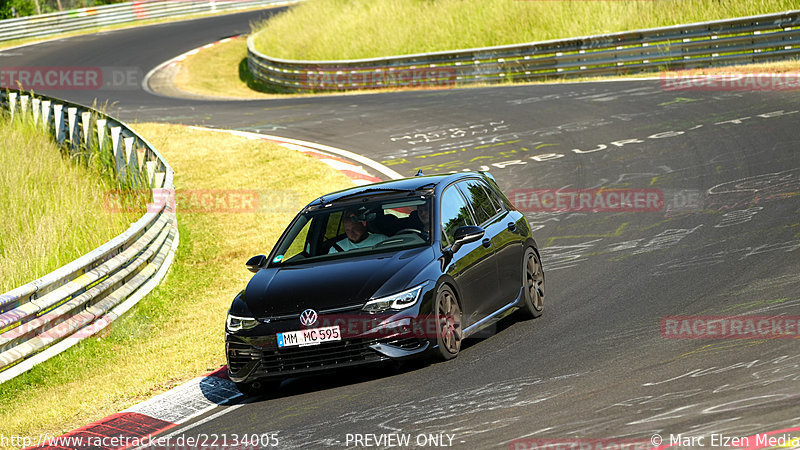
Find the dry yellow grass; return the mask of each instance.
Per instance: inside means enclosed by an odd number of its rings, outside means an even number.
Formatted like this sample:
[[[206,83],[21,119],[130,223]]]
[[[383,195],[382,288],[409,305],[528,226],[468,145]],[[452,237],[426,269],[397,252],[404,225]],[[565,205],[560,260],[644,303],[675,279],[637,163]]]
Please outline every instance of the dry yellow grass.
[[[225,364],[223,334],[225,314],[234,295],[244,287],[251,274],[243,267],[247,257],[268,251],[301,205],[326,192],[351,186],[350,180],[317,160],[263,141],[255,141],[215,132],[193,130],[183,126],[142,124],[134,127],[164,155],[176,172],[175,184],[178,192],[189,190],[256,189],[267,202],[260,205],[257,212],[241,213],[200,212],[191,214],[178,212],[181,244],[170,272],[164,283],[127,315],[114,323],[110,332],[99,338],[88,339],[69,351],[0,386],[0,435],[38,436],[41,432],[58,435],[126,408],[192,378]]]
[[[234,38],[229,41],[221,43],[209,48],[202,49],[197,53],[188,57],[179,64],[179,69],[173,80],[174,85],[179,89],[191,93],[208,96],[218,96],[245,98],[269,98],[277,96],[269,93],[269,88],[253,80],[246,68],[247,47],[245,38]]]

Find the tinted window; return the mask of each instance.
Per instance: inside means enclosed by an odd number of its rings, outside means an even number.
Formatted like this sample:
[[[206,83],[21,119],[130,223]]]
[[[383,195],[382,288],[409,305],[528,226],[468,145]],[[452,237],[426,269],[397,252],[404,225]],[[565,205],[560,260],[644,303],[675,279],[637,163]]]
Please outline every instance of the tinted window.
[[[487,192],[478,180],[468,180],[458,183],[461,190],[470,205],[476,216],[476,221],[480,224],[485,222],[496,214],[496,208]]]
[[[274,249],[270,267],[281,265],[301,264],[325,259],[336,258],[340,259],[354,255],[402,250],[430,244],[431,240],[429,235],[430,199],[422,196],[413,197],[403,195],[399,197],[391,196],[377,196],[371,201],[338,205],[334,204],[321,208],[312,208],[300,215]]]
[[[462,226],[471,225],[475,225],[466,203],[464,199],[455,186],[450,186],[444,190],[441,199],[441,224],[443,236],[443,246],[453,242],[455,230]]]
[[[499,187],[494,180],[489,179],[491,180],[487,180],[488,186],[489,187],[487,190],[494,201],[498,206],[498,212],[504,211],[509,207],[514,208],[510,203],[505,197]]]
[[[487,193],[491,201],[493,206],[496,213],[500,213],[504,211],[503,201],[499,198],[496,192],[491,187],[486,185],[482,183],[481,185]]]

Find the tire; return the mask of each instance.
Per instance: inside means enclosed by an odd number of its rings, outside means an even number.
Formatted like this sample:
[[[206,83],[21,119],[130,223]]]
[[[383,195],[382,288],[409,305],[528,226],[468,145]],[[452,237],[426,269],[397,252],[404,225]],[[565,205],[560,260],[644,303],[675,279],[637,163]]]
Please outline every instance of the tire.
[[[545,297],[545,277],[540,257],[537,250],[532,247],[528,247],[525,252],[522,264],[523,264],[522,272],[523,294],[524,298],[520,309],[520,313],[527,318],[535,318],[542,315]]]
[[[448,360],[456,357],[459,353],[463,336],[462,323],[462,311],[455,295],[451,288],[444,284],[438,291],[436,296],[435,311],[435,318],[437,326],[437,330],[436,334],[438,354],[439,358],[443,360]]]

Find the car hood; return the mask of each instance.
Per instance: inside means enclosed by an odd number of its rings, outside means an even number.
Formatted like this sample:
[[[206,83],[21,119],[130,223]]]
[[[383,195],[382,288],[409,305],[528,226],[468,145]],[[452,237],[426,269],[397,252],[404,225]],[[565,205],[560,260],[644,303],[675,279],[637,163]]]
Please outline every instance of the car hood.
[[[414,286],[407,286],[419,272],[433,260],[433,251],[429,246],[384,254],[374,254],[294,266],[261,269],[248,283],[243,298],[250,312],[260,318],[297,314],[308,308],[319,311],[364,305],[371,297],[392,294]]]

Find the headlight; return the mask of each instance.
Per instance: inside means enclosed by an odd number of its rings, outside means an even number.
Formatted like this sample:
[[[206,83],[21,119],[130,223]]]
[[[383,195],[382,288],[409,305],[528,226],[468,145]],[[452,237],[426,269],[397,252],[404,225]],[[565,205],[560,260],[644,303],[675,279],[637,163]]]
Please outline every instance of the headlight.
[[[426,283],[423,284],[408,290],[382,298],[370,300],[363,308],[363,310],[371,312],[380,312],[390,309],[401,310],[413,306],[418,300],[422,289]]]
[[[250,329],[255,327],[258,325],[258,321],[256,319],[248,317],[241,317],[228,314],[226,322],[226,328],[229,332],[233,332]]]

